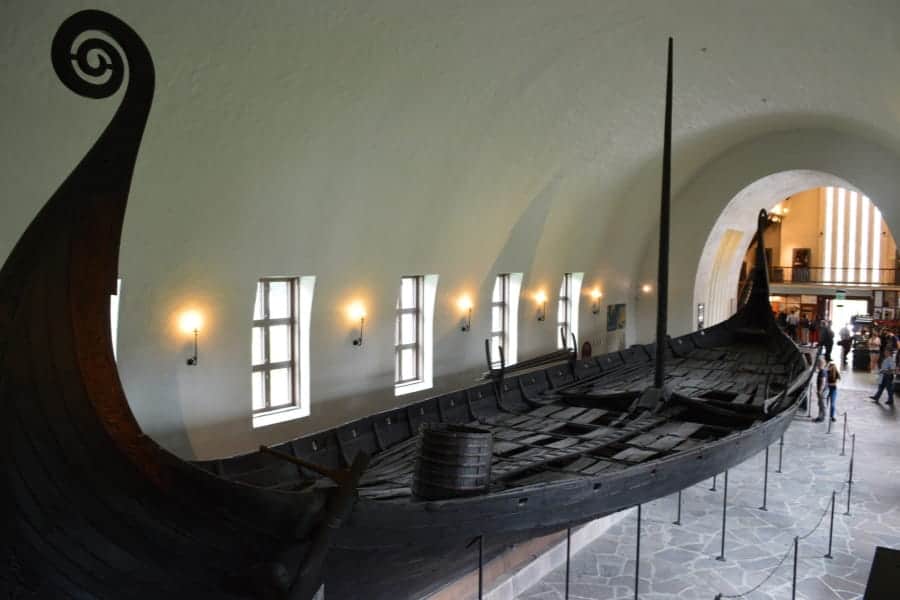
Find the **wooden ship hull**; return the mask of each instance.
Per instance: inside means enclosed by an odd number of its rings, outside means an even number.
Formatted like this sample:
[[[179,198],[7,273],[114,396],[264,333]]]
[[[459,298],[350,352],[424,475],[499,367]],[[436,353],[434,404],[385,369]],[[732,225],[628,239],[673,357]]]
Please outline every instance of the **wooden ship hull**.
[[[327,598],[418,598],[477,566],[477,551],[470,544],[482,536],[486,560],[514,544],[663,497],[721,473],[764,450],[783,435],[807,391],[812,361],[768,319],[764,327],[750,328],[744,313],[708,330],[669,340],[668,379],[673,394],[663,407],[641,408],[639,396],[654,368],[653,346],[639,346],[591,359],[560,362],[367,417],[334,429],[283,444],[272,449],[320,464],[339,467],[360,450],[373,457],[362,479],[352,513],[334,537],[325,577]],[[494,441],[490,487],[481,495],[441,500],[417,499],[412,490],[420,427],[432,423],[470,424],[491,431]],[[202,463],[203,468],[245,481],[277,480],[267,470],[279,468],[279,458],[258,453]],[[294,476],[301,480],[314,475],[300,471]]]
[[[153,96],[154,72],[148,49],[129,26],[100,11],[82,11],[63,22],[50,53],[56,73],[67,87],[86,98],[109,98],[128,80],[122,102],[106,130],[29,226],[0,271],[0,396],[2,444],[0,595],[15,598],[262,598],[306,600],[325,582],[328,598],[399,598],[420,596],[474,566],[471,540],[481,538],[488,557],[517,542],[575,525],[671,493],[723,471],[767,447],[785,431],[806,388],[811,362],[775,326],[768,304],[764,259],[758,263],[750,302],[732,319],[707,331],[585,360],[556,356],[493,372],[486,382],[246,455],[196,464],[180,460],[144,435],[129,409],[113,358],[108,305],[116,286],[119,240],[133,169]],[[475,424],[492,439],[490,483],[475,496],[428,500],[414,494],[421,427]],[[118,48],[91,31],[116,40]]]

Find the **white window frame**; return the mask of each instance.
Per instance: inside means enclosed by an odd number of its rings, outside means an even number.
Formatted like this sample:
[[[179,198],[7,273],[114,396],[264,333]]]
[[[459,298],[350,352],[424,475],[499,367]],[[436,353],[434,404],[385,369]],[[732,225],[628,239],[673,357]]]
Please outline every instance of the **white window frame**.
[[[438,276],[439,275],[425,275],[403,276],[397,300],[395,330],[395,396],[405,395],[433,387],[433,338],[434,310]],[[414,314],[416,331],[413,342],[401,344],[401,337],[402,318],[403,314]],[[415,363],[415,378],[401,379],[402,367],[402,351],[414,349]],[[415,306],[401,306],[403,281],[407,279],[415,279]]]
[[[578,350],[569,346],[571,340],[571,334],[575,335],[577,345],[581,286],[583,278],[583,273],[572,272],[564,274],[560,287],[557,317],[557,325],[556,332],[558,349],[567,349]],[[565,335],[561,334],[560,329],[565,329]]]
[[[274,369],[288,368],[291,387],[291,400],[289,404],[272,407],[268,398],[269,388],[266,384],[266,407],[253,410],[251,405],[253,427],[257,428],[308,416],[310,412],[309,385],[309,328],[315,280],[314,276],[302,277],[263,277],[257,283],[254,305],[254,313],[257,299],[261,293],[264,304],[262,318],[253,320],[251,335],[253,328],[262,327],[264,332],[262,345],[264,361],[256,365],[251,364],[251,372],[262,372],[265,376]],[[267,290],[270,282],[289,282],[290,288],[290,312],[288,318],[270,319],[265,308],[268,304]],[[268,342],[269,328],[277,325],[290,325],[290,352],[289,360],[273,363],[268,360]]]
[[[497,346],[503,346],[505,365],[508,366],[517,363],[518,305],[522,279],[522,273],[504,273],[497,276],[491,298],[491,355],[492,367],[500,367],[500,358]],[[502,310],[501,322],[497,323],[494,318],[494,308]],[[498,286],[500,286],[499,301],[498,299]]]

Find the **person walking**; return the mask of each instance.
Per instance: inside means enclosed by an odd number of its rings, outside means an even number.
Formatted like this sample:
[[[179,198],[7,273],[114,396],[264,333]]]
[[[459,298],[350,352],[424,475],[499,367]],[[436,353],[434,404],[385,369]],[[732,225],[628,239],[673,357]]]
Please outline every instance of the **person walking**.
[[[813,420],[816,422],[823,422],[825,418],[825,401],[829,394],[828,377],[826,366],[826,362],[823,356],[819,356],[817,360],[817,367],[815,389],[818,410],[817,417]]]
[[[836,421],[836,408],[837,386],[838,382],[841,378],[839,371],[834,362],[829,361],[827,369],[827,381],[830,407],[829,412],[832,423]]]
[[[893,386],[895,370],[895,364],[894,355],[890,353],[886,355],[881,364],[879,385],[876,394],[870,397],[874,402],[879,403],[882,392],[887,390],[887,396],[886,405],[893,405]]]

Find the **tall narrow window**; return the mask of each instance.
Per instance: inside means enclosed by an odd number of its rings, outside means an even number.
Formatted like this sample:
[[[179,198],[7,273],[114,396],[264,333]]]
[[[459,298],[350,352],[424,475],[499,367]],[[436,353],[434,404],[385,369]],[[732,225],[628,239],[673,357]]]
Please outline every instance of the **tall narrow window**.
[[[400,385],[417,382],[420,378],[422,368],[420,347],[422,324],[422,313],[423,277],[419,276],[401,277],[401,286],[397,304],[395,351],[396,362],[395,369],[395,384]]]
[[[432,387],[432,374],[433,328],[434,306],[438,276],[433,274],[424,276],[405,276],[401,278],[401,284],[397,302],[395,333],[395,395],[402,395]]]
[[[523,273],[506,273],[497,276],[492,296],[491,309],[491,356],[492,366],[500,367],[500,347],[503,347],[503,356],[506,366],[517,363],[517,341],[518,301]]]
[[[871,279],[872,283],[879,283],[881,278],[880,273],[881,246],[882,238],[881,211],[876,207],[872,206],[873,212],[872,239],[872,277]]]
[[[832,239],[834,234],[833,225],[834,187],[825,187],[825,212],[824,235],[823,264],[823,281],[831,281],[832,249]]]
[[[573,336],[578,337],[578,313],[581,283],[583,278],[583,273],[566,273],[563,278],[560,289],[559,295],[557,332],[559,336],[557,343],[558,348],[576,349],[577,340],[573,341]]]
[[[509,329],[509,294],[510,274],[502,274],[497,276],[492,294],[491,311],[491,360],[494,367],[501,367],[501,358],[500,349],[503,348],[503,363],[507,361],[508,344],[507,333]]]
[[[251,348],[252,372],[252,404],[255,427],[263,426],[309,414],[308,385],[308,325],[315,278],[270,277],[261,279],[257,284],[253,320]]]
[[[856,269],[857,229],[858,195],[856,191],[849,191],[848,222],[847,267],[847,275],[846,280],[849,282],[856,282]]]
[[[870,215],[870,202],[868,197],[862,195],[860,221],[860,244],[859,249],[860,253],[859,264],[859,274],[860,282],[866,283],[868,276],[868,269],[869,227],[871,218]]]
[[[837,188],[836,222],[835,265],[835,274],[834,281],[841,282],[845,281],[843,266],[844,268],[845,230],[845,208],[846,190],[843,188]]]

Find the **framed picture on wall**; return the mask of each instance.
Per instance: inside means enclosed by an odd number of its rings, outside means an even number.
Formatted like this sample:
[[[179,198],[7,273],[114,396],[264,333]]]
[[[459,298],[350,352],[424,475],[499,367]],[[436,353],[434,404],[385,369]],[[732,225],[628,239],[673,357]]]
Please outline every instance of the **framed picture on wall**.
[[[883,290],[883,302],[882,306],[886,307],[897,308],[897,292],[893,290]]]
[[[618,330],[625,329],[626,319],[626,304],[607,305],[607,331],[610,332]]]
[[[884,310],[880,307],[876,307],[873,311],[873,319],[876,320],[882,320],[882,310]]]
[[[883,307],[883,290],[876,290],[874,293],[874,307]]]
[[[894,308],[886,307],[882,309],[882,320],[894,320],[895,312]]]

